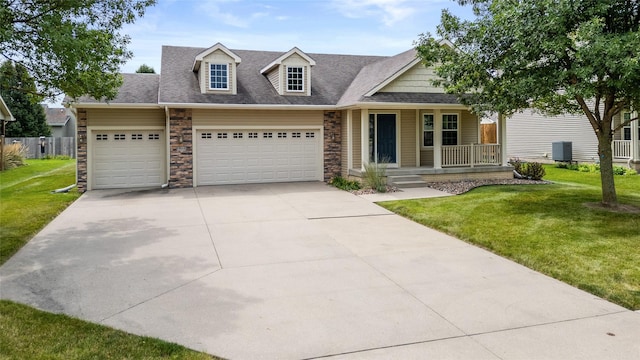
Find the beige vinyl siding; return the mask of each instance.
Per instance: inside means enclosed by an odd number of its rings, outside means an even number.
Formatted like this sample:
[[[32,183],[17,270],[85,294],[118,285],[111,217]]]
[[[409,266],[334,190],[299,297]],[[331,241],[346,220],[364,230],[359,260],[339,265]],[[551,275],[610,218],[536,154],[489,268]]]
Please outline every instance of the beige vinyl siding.
[[[361,110],[353,110],[353,121],[352,125],[353,135],[352,149],[353,157],[353,169],[361,169],[362,165],[361,156]]]
[[[416,126],[416,111],[412,109],[401,110],[400,117],[400,154],[401,152],[400,161],[400,167],[414,167],[416,163],[416,136],[415,132]]]
[[[479,121],[476,115],[471,114],[469,111],[461,111],[461,117],[459,135],[460,136],[459,143],[461,145],[475,144],[479,143]]]
[[[274,110],[217,110],[193,109],[192,120],[193,118],[193,126],[249,126],[258,128],[262,126],[285,126],[289,127],[302,126],[323,126],[323,111],[306,111],[300,110],[296,111]]]
[[[348,148],[347,144],[349,143],[348,138],[348,120],[347,115],[348,111],[345,110],[341,112],[341,142],[342,140],[341,149],[341,174],[344,178],[348,175]]]
[[[280,83],[281,85],[279,73],[279,68],[277,67],[267,74],[267,77],[270,82],[279,94],[281,94]]]
[[[153,127],[165,127],[166,123],[164,110],[160,109],[87,109],[87,126],[95,127],[96,126],[134,127],[146,126]]]
[[[444,90],[440,87],[431,86],[431,81],[437,78],[437,76],[432,68],[426,68],[422,63],[418,63],[397,78],[389,84],[380,90],[380,92],[415,92],[438,93],[444,93]]]
[[[433,149],[422,149],[420,152],[420,166],[427,166],[432,167],[433,165]]]
[[[507,157],[512,158],[552,160],[552,142],[567,141],[572,142],[572,156],[574,161],[589,162],[597,161],[597,139],[590,124],[584,115],[565,115],[549,117],[534,112],[528,109],[522,113],[517,113],[507,119]]]

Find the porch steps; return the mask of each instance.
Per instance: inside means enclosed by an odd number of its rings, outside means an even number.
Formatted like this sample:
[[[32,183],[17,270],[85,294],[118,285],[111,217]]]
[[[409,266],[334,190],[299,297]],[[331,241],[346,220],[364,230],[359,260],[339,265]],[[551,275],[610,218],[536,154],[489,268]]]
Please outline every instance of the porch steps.
[[[399,175],[397,176],[387,176],[387,184],[399,188],[410,188],[427,187],[426,183],[421,176],[417,175]]]

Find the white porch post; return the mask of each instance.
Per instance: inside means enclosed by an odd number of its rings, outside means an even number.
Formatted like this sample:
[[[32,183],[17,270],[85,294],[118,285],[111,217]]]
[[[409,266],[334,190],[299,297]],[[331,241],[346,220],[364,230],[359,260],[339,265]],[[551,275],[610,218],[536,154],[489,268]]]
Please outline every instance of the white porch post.
[[[364,170],[364,166],[369,163],[369,109],[362,109],[361,112],[361,162],[362,166],[361,170]]]
[[[415,112],[416,120],[416,161],[415,167],[420,167],[421,159],[421,154],[420,150],[422,146],[422,120],[420,117],[420,110],[416,108]]]
[[[499,140],[498,140],[500,145],[501,163],[502,166],[508,166],[507,147],[507,137],[506,116],[500,112],[498,115],[498,126],[497,124]]]
[[[433,161],[433,165],[434,169],[442,169],[442,117],[440,109],[434,109],[434,131]]]
[[[639,138],[640,128],[640,119],[636,119],[635,121],[630,124],[631,128],[631,157],[633,161],[640,161],[640,142]],[[638,118],[638,112],[635,112],[632,116]]]
[[[353,167],[353,138],[352,140],[353,134],[353,110],[349,109],[346,114],[347,116],[347,132],[346,136],[347,156],[347,174]]]

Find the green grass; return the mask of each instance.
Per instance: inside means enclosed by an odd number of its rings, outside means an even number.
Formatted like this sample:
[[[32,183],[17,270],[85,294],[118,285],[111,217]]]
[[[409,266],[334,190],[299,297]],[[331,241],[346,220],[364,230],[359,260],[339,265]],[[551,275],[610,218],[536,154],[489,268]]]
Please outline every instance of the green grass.
[[[157,339],[132,335],[118,330],[72,318],[65,315],[47,313],[22,305],[1,299],[0,304],[0,358],[7,359],[132,359],[216,359],[212,356],[202,353],[193,351],[173,343],[168,343]]]
[[[550,185],[487,186],[475,189],[465,194],[453,197],[385,202],[381,203],[385,208],[416,221],[492,251],[498,254],[584,290],[633,310],[640,310],[640,214],[612,212],[588,207],[584,203],[598,203],[601,199],[599,174],[583,173],[546,166],[546,179],[555,182]],[[640,175],[627,176],[615,176],[619,202],[640,208]]]
[[[5,300],[0,300],[0,359],[213,359],[210,355],[197,352],[178,345],[151,338],[137,336],[113,329],[66,316],[48,313]],[[0,265],[6,261],[64,209],[80,196],[75,189],[68,193],[51,194],[52,190],[65,187],[75,182],[75,160],[28,160],[26,166],[0,172]]]
[[[75,183],[75,160],[26,160],[28,165],[0,172],[0,240],[0,265],[6,261],[47,224],[69,205],[78,198],[79,194],[75,189],[67,193],[52,194],[51,191],[68,186]]]

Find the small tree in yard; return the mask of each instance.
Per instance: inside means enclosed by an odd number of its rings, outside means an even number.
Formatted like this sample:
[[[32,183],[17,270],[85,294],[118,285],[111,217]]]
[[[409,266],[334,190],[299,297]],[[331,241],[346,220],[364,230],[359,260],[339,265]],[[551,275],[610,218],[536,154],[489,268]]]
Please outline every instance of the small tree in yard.
[[[472,5],[476,20],[464,21],[444,9],[437,31],[438,36],[453,43],[453,47],[443,46],[430,34],[421,35],[416,49],[426,65],[435,65],[437,75],[442,79],[434,81],[435,85],[443,86],[448,93],[457,94],[462,103],[472,106],[476,112],[496,111],[507,116],[526,108],[533,108],[550,115],[566,113],[584,113],[598,140],[598,151],[601,167],[602,205],[613,207],[618,206],[613,174],[612,142],[614,134],[638,118],[632,118],[615,126],[613,118],[625,109],[640,109],[640,1],[633,0],[459,0],[460,5]]]

